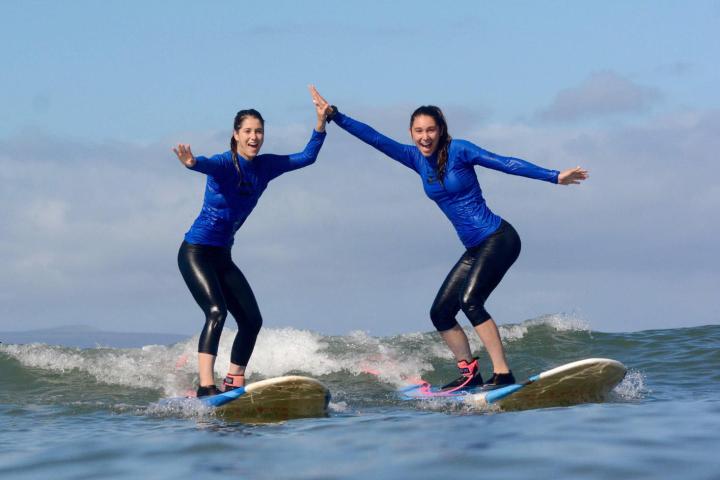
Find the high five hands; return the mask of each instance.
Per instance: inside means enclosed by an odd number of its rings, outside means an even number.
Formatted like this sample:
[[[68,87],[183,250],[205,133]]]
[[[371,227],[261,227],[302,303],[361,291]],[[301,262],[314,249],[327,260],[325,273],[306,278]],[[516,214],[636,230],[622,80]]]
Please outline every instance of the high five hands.
[[[329,112],[329,106],[325,100],[317,94],[317,90],[315,89],[314,85],[308,85],[308,88],[312,96],[314,106],[315,106],[318,119],[318,123],[315,130],[319,132],[325,132],[325,125],[327,121],[327,115]]]
[[[321,112],[326,117],[331,114],[332,110],[331,106],[319,93],[314,85],[309,85],[308,87],[312,97],[314,105],[315,105],[319,116]]]
[[[321,132],[325,131],[325,124],[327,120],[327,115],[331,110],[330,106],[327,101],[321,97],[314,86],[315,85],[308,85],[308,88],[311,94],[316,111],[318,119],[318,123],[315,131]]]

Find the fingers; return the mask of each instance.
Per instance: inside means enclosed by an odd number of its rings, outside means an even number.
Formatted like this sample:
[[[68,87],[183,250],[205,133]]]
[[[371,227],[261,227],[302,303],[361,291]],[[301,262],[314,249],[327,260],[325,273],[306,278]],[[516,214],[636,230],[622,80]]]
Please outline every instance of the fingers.
[[[189,144],[178,144],[177,147],[176,147],[172,149],[175,154],[181,159],[188,157],[192,158],[192,152]]]
[[[558,180],[558,183],[564,185],[569,185],[580,184],[582,180],[586,180],[589,176],[588,171],[578,166],[567,170],[561,174]]]
[[[576,178],[583,180],[587,179],[589,176],[588,172],[585,170],[579,170],[574,173],[573,177]]]
[[[311,94],[313,101],[314,104],[317,105],[321,102],[320,101],[319,95],[314,85],[311,84],[307,86]]]
[[[320,104],[329,104],[326,99],[321,96],[318,91],[314,85],[310,84],[308,87],[310,91],[314,101],[316,101]]]
[[[320,95],[316,88],[313,84],[309,84],[308,87],[312,96],[315,98],[320,97]]]
[[[308,88],[311,94],[313,103],[317,111],[318,117],[326,121],[327,117],[331,112],[331,108],[329,103],[326,99],[321,96],[314,85],[310,84]]]

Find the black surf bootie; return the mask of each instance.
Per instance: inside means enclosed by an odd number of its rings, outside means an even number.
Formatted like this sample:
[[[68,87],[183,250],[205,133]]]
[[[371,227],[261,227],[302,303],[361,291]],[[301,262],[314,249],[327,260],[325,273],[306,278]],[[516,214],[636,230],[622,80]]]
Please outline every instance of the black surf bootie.
[[[457,365],[461,375],[455,380],[445,385],[441,389],[441,391],[447,392],[464,389],[469,389],[483,385],[483,380],[480,374],[478,364],[478,358],[476,357],[469,362],[465,360],[459,361]]]
[[[219,394],[220,392],[215,385],[212,385],[208,386],[199,386],[196,392],[196,396],[199,398],[202,397],[213,396]]]
[[[486,382],[482,386],[483,390],[491,390],[499,388],[505,386],[515,384],[516,382],[515,378],[511,370],[507,373],[493,373],[492,377]]]

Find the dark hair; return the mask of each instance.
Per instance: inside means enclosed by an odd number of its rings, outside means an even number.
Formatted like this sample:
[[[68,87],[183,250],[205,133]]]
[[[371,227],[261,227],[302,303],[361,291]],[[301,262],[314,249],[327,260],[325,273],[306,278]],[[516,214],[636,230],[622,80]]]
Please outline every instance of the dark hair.
[[[245,118],[252,117],[258,119],[264,128],[264,119],[258,111],[254,109],[245,109],[247,110],[242,110],[237,113],[234,120],[233,131],[233,135],[231,135],[230,143],[230,147],[233,163],[240,177],[240,183],[242,183],[242,173],[240,169],[237,157],[237,143],[234,136],[234,132],[240,128]]]
[[[429,116],[434,119],[440,130],[440,135],[437,148],[438,154],[437,160],[438,162],[438,179],[442,182],[446,172],[449,145],[452,139],[448,132],[448,127],[444,116],[440,108],[432,105],[421,106],[416,109],[411,116],[410,123],[410,129],[416,117],[423,115]]]

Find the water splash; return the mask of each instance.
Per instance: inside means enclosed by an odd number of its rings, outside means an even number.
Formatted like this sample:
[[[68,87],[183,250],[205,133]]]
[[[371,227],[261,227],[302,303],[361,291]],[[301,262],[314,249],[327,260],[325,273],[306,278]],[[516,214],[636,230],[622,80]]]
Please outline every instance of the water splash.
[[[248,370],[249,381],[290,374],[302,374],[323,379],[342,393],[343,389],[373,391],[372,395],[379,395],[391,388],[417,382],[429,375],[439,377],[452,375],[454,362],[449,350],[436,332],[413,332],[391,337],[375,337],[361,331],[355,331],[343,336],[324,336],[319,333],[291,328],[265,328],[260,333]],[[80,349],[40,344],[14,345],[0,345],[0,352],[18,360],[24,367],[67,375],[78,373],[88,375],[99,384],[159,390],[167,397],[187,396],[197,383],[197,335],[172,345],[150,345],[135,349],[99,348]],[[535,370],[542,364],[537,356],[521,358],[530,351],[522,342],[525,338],[555,332],[580,332],[590,330],[587,322],[568,314],[555,314],[525,321],[517,325],[500,325],[500,331],[504,341],[521,352],[520,363],[528,363],[528,369]],[[227,327],[221,338],[215,372],[218,379],[225,375],[235,332]],[[472,329],[468,328],[467,333],[476,352],[482,348]],[[642,381],[626,382],[628,392],[643,390]],[[438,366],[446,370],[437,374],[433,373]],[[551,356],[546,362],[558,364]],[[583,336],[580,341],[589,341]]]
[[[147,407],[137,412],[139,413],[156,417],[178,417],[199,419],[212,417],[216,415],[216,410],[212,407],[194,398],[170,398],[151,404]]]
[[[618,384],[612,392],[618,399],[625,401],[635,401],[643,399],[647,395],[651,393],[646,384],[646,378],[644,374],[636,370],[629,370],[620,384]]]

